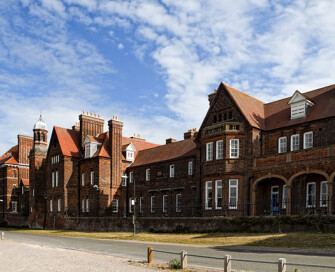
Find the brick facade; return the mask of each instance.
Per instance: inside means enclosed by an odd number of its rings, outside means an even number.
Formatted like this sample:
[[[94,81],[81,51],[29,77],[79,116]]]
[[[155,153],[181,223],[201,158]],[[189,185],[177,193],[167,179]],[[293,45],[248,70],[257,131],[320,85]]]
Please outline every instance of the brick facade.
[[[34,130],[34,142],[23,136],[18,138],[18,163],[23,165],[30,163],[29,218],[31,225],[61,228],[69,217],[132,217],[134,213],[138,217],[198,217],[254,215],[329,214],[335,212],[334,190],[335,164],[335,110],[327,104],[334,103],[335,86],[330,86],[302,94],[296,92],[292,97],[266,104],[224,84],[220,84],[219,88],[209,96],[209,109],[199,130],[192,129],[185,133],[182,142],[168,138],[165,145],[157,145],[147,142],[138,135],[128,138],[123,136],[123,123],[115,115],[108,123],[108,132],[103,132],[104,120],[99,116],[83,112],[79,117],[80,123],[69,129],[54,127],[47,150],[47,131],[40,122]],[[21,198],[10,192],[14,186],[23,186],[28,176],[27,167],[20,170],[17,177],[12,177],[16,166],[7,165],[0,169],[0,174],[5,181],[0,192],[23,204],[28,191],[24,189]],[[307,102],[304,115],[296,119],[291,110],[291,106]],[[11,202],[8,197],[4,207],[7,211]]]

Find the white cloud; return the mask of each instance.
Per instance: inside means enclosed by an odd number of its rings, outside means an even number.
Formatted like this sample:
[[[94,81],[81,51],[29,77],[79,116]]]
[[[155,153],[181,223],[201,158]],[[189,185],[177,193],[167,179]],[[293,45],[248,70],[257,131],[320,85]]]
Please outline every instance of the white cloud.
[[[99,87],[95,82],[98,73],[107,73],[111,65],[90,42],[67,37],[67,20],[72,20],[95,29],[104,28],[113,38],[113,43],[121,50],[125,41],[120,38],[119,32],[124,31],[127,38],[127,51],[132,50],[134,55],[143,63],[154,61],[156,70],[162,77],[166,85],[163,104],[160,108],[161,112],[168,108],[170,112],[152,117],[150,106],[135,110],[141,113],[136,118],[122,111],[122,107],[113,107],[113,110],[120,110],[124,117],[125,130],[166,138],[161,131],[173,137],[175,132],[182,135],[183,128],[199,126],[208,108],[207,96],[222,81],[251,94],[264,101],[275,100],[292,94],[296,89],[306,91],[333,83],[335,63],[335,37],[334,32],[335,18],[330,11],[335,9],[335,2],[330,0],[312,1],[277,2],[264,0],[232,0],[194,1],[162,0],[106,1],[82,0],[44,1],[42,5],[26,0],[22,0],[24,5],[29,7],[31,15],[47,23],[43,28],[35,28],[33,34],[42,38],[34,40],[23,35],[18,36],[6,34],[7,23],[0,21],[6,47],[0,43],[4,51],[0,56],[1,60],[6,59],[8,48],[15,57],[7,64],[14,67],[29,66],[41,69],[47,78],[64,87],[57,91],[65,93],[74,86],[87,94]],[[7,81],[5,72],[0,79],[0,87],[11,89],[17,81],[19,86],[33,86],[41,80],[37,77],[10,75]],[[19,18],[15,18],[16,25],[25,24]],[[112,113],[110,109],[105,109],[106,116]],[[55,29],[58,34],[53,36]]]
[[[121,43],[118,44],[118,49],[120,50],[124,49],[124,45]]]

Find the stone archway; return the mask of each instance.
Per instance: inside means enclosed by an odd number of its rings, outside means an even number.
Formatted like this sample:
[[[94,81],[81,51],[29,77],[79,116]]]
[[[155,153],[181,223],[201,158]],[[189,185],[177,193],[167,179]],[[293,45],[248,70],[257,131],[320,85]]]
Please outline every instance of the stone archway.
[[[287,183],[287,179],[283,176],[277,174],[273,174],[269,173],[268,174],[258,178],[252,183],[251,190],[251,200],[252,206],[251,211],[251,215],[255,215],[259,213],[260,213],[256,203],[257,201],[257,194],[261,193],[260,192],[260,189],[265,190],[262,188],[258,188],[260,184],[266,180],[273,181],[280,181],[281,185],[286,185]]]
[[[288,180],[287,184],[290,189],[290,193],[291,205],[290,211],[293,214],[298,214],[308,212],[308,213],[323,212],[332,213],[332,202],[331,202],[333,187],[332,188],[333,179],[325,171],[314,169],[307,169],[299,172],[291,176]],[[325,183],[328,187],[328,197],[326,200],[327,204],[323,206],[321,202],[321,195],[320,193],[321,189],[321,185]],[[311,205],[309,204],[310,198],[310,193],[308,193],[310,186],[313,186],[313,204]]]

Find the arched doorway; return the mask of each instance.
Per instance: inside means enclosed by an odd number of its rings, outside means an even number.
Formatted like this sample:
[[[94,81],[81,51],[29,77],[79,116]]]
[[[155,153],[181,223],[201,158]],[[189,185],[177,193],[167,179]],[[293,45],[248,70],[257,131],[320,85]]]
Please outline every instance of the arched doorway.
[[[322,171],[316,170],[311,170],[309,171],[302,171],[292,176],[288,181],[288,185],[291,185],[291,214],[296,215],[303,214],[301,215],[327,214],[331,209],[331,199],[329,196],[329,189],[333,189],[329,185],[330,178],[328,174]]]
[[[255,215],[275,215],[286,214],[287,202],[287,193],[286,178],[282,176],[278,175],[268,175],[262,177],[258,179],[253,183],[252,190],[252,207],[253,205],[252,214]]]

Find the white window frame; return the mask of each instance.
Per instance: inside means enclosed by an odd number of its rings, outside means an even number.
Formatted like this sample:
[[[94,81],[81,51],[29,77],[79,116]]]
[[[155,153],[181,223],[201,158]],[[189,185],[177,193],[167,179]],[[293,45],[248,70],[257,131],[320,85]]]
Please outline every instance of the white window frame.
[[[82,199],[82,212],[85,212],[85,199]]]
[[[223,159],[223,140],[218,140],[220,141],[216,141],[216,157],[217,161],[219,159]]]
[[[91,149],[90,144],[86,144],[85,147],[85,158],[90,158],[91,157],[91,153],[90,155],[91,152]]]
[[[320,207],[327,207],[328,205],[328,182],[326,181],[322,181],[320,184]],[[321,185],[325,184],[326,185],[325,188],[325,192],[323,192],[323,186]],[[323,198],[325,195],[325,205],[323,202]]]
[[[59,170],[55,171],[55,187],[58,187],[59,182],[57,181],[59,181],[58,176],[58,171]]]
[[[178,213],[182,211],[181,202],[182,201],[181,194],[176,194],[176,212],[178,212]]]
[[[57,208],[58,212],[61,212],[61,199],[58,199],[57,203],[57,207],[58,209]]]
[[[129,213],[133,213],[133,204],[132,206],[133,201],[132,203],[133,198],[129,198]]]
[[[163,195],[163,213],[166,213],[168,209],[168,195]]]
[[[114,213],[118,213],[118,199],[113,199],[112,204],[112,212]]]
[[[193,175],[193,161],[189,161],[188,164],[188,175],[191,175],[189,176]]]
[[[296,151],[300,149],[300,135],[298,134],[293,134],[295,135],[291,135],[291,151]],[[297,144],[294,144],[295,141],[297,141]]]
[[[55,173],[56,172],[52,171],[52,180],[51,187],[54,187],[55,185]]]
[[[282,190],[282,209],[286,209],[287,205],[287,185],[283,185]]]
[[[239,158],[239,139],[230,139],[230,158]]]
[[[94,171],[91,171],[90,174],[90,185],[94,185]]]
[[[83,173],[82,176],[82,186],[85,186],[85,173]]]
[[[35,196],[35,190],[33,188],[32,192],[32,196]]]
[[[212,181],[206,181],[205,186],[205,210],[211,210],[213,205],[212,200],[213,202],[213,194],[212,185]],[[209,189],[211,192],[211,197],[209,197]],[[209,205],[209,200],[211,201],[211,205]]]
[[[86,212],[89,212],[89,199],[86,199]]]
[[[210,143],[206,143],[206,161],[212,161],[213,159],[213,142],[208,142]]]
[[[229,179],[229,209],[237,209],[238,207],[238,179]],[[231,192],[233,188],[236,188],[236,199],[235,204],[233,204],[231,203],[232,195],[231,197]],[[236,181],[236,185],[232,184],[232,181]]]
[[[143,197],[140,197],[140,213],[143,213],[144,199]]]
[[[132,151],[126,151],[126,160],[129,161],[134,161],[134,152]]]
[[[278,153],[283,153],[287,152],[287,137],[286,136],[278,138]]]
[[[127,176],[126,175],[122,175],[121,180],[122,185],[121,183],[121,185],[124,187],[127,186]]]
[[[51,198],[49,202],[50,207],[48,208],[50,208],[50,212],[53,212],[53,201]]]
[[[306,207],[309,208],[314,208],[316,205],[316,182],[308,182],[306,185]],[[313,196],[313,195],[309,195],[308,189],[309,185],[314,185],[314,203],[313,204],[309,204],[309,196]]]
[[[151,196],[151,213],[155,213],[155,196]]]
[[[170,178],[173,178],[175,175],[175,165],[173,164],[171,165],[170,166]]]
[[[222,190],[222,180],[216,180],[215,183],[215,209],[222,209],[222,201],[223,197]],[[221,206],[218,206],[218,202],[219,196],[218,198],[219,193],[220,191],[221,197]],[[221,185],[218,184],[221,183]]]
[[[313,148],[313,132],[311,131],[307,132],[306,131],[303,135],[303,148],[306,149]],[[307,142],[307,138],[310,134],[311,136],[311,141],[309,142]]]
[[[12,206],[11,204],[12,211],[13,213],[17,213],[17,201],[13,201],[11,202]]]
[[[150,168],[148,169],[146,169],[146,181],[150,181]]]
[[[133,183],[134,176],[132,175],[135,173],[131,172],[129,174],[129,183]]]

